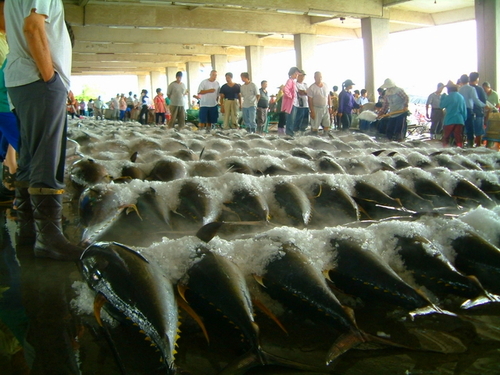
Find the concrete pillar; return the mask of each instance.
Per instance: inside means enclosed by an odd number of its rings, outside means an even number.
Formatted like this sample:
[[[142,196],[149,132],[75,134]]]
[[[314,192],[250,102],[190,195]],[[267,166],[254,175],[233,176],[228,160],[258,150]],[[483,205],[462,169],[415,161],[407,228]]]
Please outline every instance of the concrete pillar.
[[[255,82],[258,88],[260,86],[260,81],[261,81],[267,78],[263,76],[263,68],[264,46],[246,46],[245,51],[247,63],[247,70],[250,76],[251,81]],[[237,81],[241,78],[235,76],[235,81]]]
[[[197,95],[199,85],[201,81],[200,76],[200,62],[186,62],[187,81],[186,85],[188,90],[188,98],[189,106],[191,109],[192,105],[193,95]]]
[[[176,80],[176,73],[180,70],[176,67],[166,67],[165,69],[167,80],[167,86],[171,83]]]
[[[218,73],[218,77],[223,77],[227,72],[227,55],[222,55],[218,54],[216,55],[211,55],[211,61],[212,69],[217,71]]]
[[[475,13],[477,32],[477,37],[478,71],[480,75],[480,84],[485,81],[489,82],[494,90],[498,92],[500,89],[500,76],[498,73],[498,67],[500,64],[500,2],[497,0],[475,0]]]
[[[386,78],[390,78],[390,72],[387,71],[387,66],[383,61],[387,58],[386,51],[388,46],[389,30],[389,20],[378,18],[362,18],[361,22],[364,51],[365,75],[365,85],[370,101],[376,101],[378,97],[376,91],[382,84]]]
[[[138,80],[138,85],[139,89],[138,96],[139,98],[140,91],[142,91],[144,89],[148,90],[148,93],[151,94],[151,79],[150,75],[139,75],[137,76]]]
[[[296,64],[299,69],[303,69],[311,78],[315,64],[314,60],[315,54],[315,35],[307,34],[294,34],[294,46],[296,54]]]
[[[167,86],[166,81],[166,74],[162,72],[157,71],[153,71],[152,73],[151,71],[151,80],[152,92],[155,96],[156,94],[156,90],[157,88],[161,88],[163,93],[164,93],[165,95]]]

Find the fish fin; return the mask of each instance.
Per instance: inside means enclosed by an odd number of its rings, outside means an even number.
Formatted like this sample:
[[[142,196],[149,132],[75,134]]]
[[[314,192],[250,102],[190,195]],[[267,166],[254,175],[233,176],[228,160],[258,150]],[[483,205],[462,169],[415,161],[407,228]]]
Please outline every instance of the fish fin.
[[[255,299],[251,300],[255,306],[259,308],[262,312],[269,316],[288,336],[288,332],[282,324],[274,314],[259,300]]]
[[[177,298],[177,302],[179,307],[180,307],[190,315],[197,323],[200,327],[206,339],[208,344],[210,344],[208,333],[204,324],[200,317],[197,314],[189,305],[185,299],[184,295],[185,294],[180,292],[181,296]],[[178,290],[179,288],[180,283],[178,284]]]
[[[351,308],[347,306],[343,305],[341,305],[344,311],[350,319],[351,321],[357,329],[357,325],[355,317],[354,310]]]
[[[326,364],[328,365],[343,354],[354,347],[366,341],[362,334],[358,331],[352,331],[345,334],[340,335],[328,351],[326,359]]]
[[[333,284],[333,282],[330,277],[329,274],[329,272],[332,270],[323,270],[322,272],[324,276],[327,280]]]
[[[102,327],[104,326],[101,317],[101,310],[104,305],[104,304],[108,302],[105,296],[100,293],[97,293],[94,299],[94,304],[93,309],[94,311],[94,315],[98,324]]]
[[[430,305],[419,308],[409,312],[409,314],[412,320],[414,320],[415,316],[433,314],[435,313],[453,316],[457,316],[456,314],[446,310],[444,310],[439,307],[432,304],[430,304]]]
[[[391,157],[397,154],[397,152],[396,151],[392,151],[394,152],[390,152],[390,153],[386,155]]]
[[[463,302],[460,306],[461,309],[465,310],[473,308],[479,306],[491,303],[492,302],[500,302],[500,296],[493,295],[489,293],[485,294],[487,295],[480,296],[473,299],[469,299]]]
[[[204,153],[205,148],[204,146],[200,153],[199,158],[199,160],[202,160],[203,153]]]
[[[383,149],[381,150],[379,150],[371,153],[373,154],[371,155],[378,156],[385,151],[387,151]]]
[[[124,205],[119,208],[121,208],[125,209],[125,212],[127,215],[132,212],[136,212],[140,219],[143,220],[136,205],[134,204],[127,204],[129,205]]]
[[[263,277],[259,275],[253,274],[254,279],[263,287],[266,288],[266,287],[263,281]]]

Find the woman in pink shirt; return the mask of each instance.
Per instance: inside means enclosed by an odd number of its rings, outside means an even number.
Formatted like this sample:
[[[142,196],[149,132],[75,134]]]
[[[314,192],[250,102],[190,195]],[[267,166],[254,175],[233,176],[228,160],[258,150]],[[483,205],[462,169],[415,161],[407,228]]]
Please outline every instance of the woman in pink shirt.
[[[286,134],[291,136],[295,133],[293,131],[294,115],[294,102],[297,95],[296,82],[300,69],[296,67],[291,67],[288,73],[289,77],[283,89],[282,110],[287,113],[286,124]]]
[[[160,88],[156,89],[157,94],[154,99],[155,114],[156,120],[156,124],[158,125],[162,125],[165,123],[166,105],[165,100]]]

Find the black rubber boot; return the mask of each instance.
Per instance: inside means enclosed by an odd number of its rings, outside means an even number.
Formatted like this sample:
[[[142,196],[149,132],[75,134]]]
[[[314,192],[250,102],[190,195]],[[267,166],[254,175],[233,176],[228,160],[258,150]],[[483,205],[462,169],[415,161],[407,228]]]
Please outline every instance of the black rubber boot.
[[[46,188],[28,188],[30,193],[36,232],[36,240],[34,250],[35,256],[49,258],[57,260],[78,260],[84,249],[72,244],[67,240],[62,231],[62,190],[58,190]]]
[[[30,198],[28,191],[27,182],[25,188],[21,181],[16,182],[15,201],[17,220],[16,245],[21,246],[33,246],[36,239],[35,224],[34,226],[33,213]]]

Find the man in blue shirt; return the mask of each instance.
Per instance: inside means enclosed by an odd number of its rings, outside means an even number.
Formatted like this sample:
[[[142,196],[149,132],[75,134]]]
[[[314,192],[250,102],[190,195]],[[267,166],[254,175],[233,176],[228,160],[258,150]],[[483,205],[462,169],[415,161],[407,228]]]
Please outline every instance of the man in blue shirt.
[[[484,111],[484,107],[481,107],[474,103],[473,112],[475,116],[473,125],[474,133],[474,144],[476,148],[481,146],[482,137],[485,133],[484,120],[485,115]],[[475,72],[471,72],[469,76],[469,84],[475,89],[479,99],[482,103],[486,104],[487,99],[486,94],[483,88],[478,85],[479,81],[479,73]]]
[[[486,105],[479,100],[476,90],[473,87],[469,85],[469,77],[465,74],[460,77],[460,81],[462,85],[458,91],[463,97],[464,97],[467,109],[467,119],[465,123],[465,130],[467,137],[467,147],[472,147],[474,140],[474,120],[475,116],[473,111],[474,105],[476,105],[482,108]]]
[[[448,91],[448,95],[444,94],[441,97],[440,104],[441,108],[446,110],[443,123],[444,125],[442,142],[444,147],[449,145],[450,136],[453,134],[456,146],[461,148],[463,145],[463,129],[467,119],[468,115],[464,98],[458,91],[458,86],[450,80],[447,84],[446,87]]]

